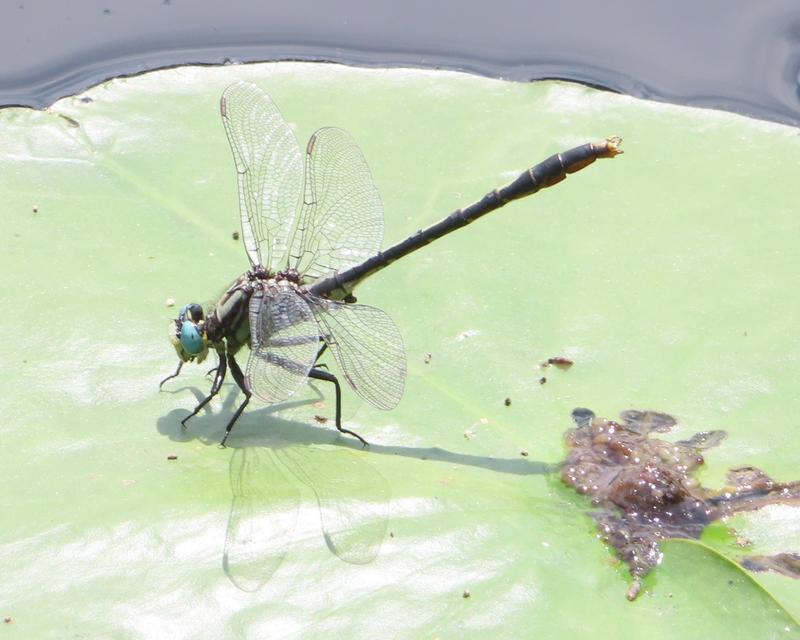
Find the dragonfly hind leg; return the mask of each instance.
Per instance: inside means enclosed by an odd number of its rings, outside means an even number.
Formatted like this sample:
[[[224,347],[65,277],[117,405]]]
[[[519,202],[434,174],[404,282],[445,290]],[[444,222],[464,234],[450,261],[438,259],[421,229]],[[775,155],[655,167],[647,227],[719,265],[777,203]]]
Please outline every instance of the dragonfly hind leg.
[[[229,366],[234,379],[239,387],[245,395],[245,399],[239,407],[226,426],[225,434],[220,443],[220,447],[224,447],[227,440],[234,425],[249,402],[251,393],[246,386],[244,376],[238,364],[231,353],[227,357]],[[220,367],[224,368],[224,360],[220,358]]]
[[[350,430],[343,428],[341,424],[341,389],[338,380],[335,375],[315,367],[308,371],[308,378],[330,382],[334,384],[336,401],[336,415],[335,420],[336,428],[342,433],[348,434],[358,439],[364,447],[368,446],[368,442],[358,434]]]
[[[186,422],[200,411],[219,391],[225,378],[226,370],[224,357],[221,357],[215,378],[208,396],[201,401],[195,408],[192,413],[181,421],[182,428],[186,429]]]
[[[316,357],[314,368],[318,369],[321,368],[328,370],[328,365],[324,363],[319,363],[319,359],[322,357],[328,346],[326,342],[322,342],[322,346],[319,350]]]

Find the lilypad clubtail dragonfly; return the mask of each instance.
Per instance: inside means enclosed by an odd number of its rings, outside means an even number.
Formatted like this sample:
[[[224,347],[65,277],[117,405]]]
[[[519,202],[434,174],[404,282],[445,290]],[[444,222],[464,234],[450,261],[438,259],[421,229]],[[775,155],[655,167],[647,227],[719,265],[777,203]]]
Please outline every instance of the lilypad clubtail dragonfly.
[[[270,98],[256,86],[238,81],[224,90],[219,107],[238,175],[242,238],[251,265],[207,312],[198,304],[185,305],[170,328],[170,338],[180,359],[176,372],[161,383],[178,375],[185,361],[202,362],[212,348],[220,359],[210,392],[181,423],[195,415],[220,391],[228,367],[245,398],[229,421],[220,445],[224,446],[232,428],[253,395],[270,404],[289,399],[308,378],[332,383],[335,391],[335,425],[339,431],[367,441],[341,425],[341,386],[336,376],[317,363],[321,355],[329,348],[350,387],[362,398],[377,408],[389,410],[397,405],[403,393],[406,371],[403,341],[397,327],[388,315],[377,308],[357,303],[352,291],[360,282],[404,256],[510,202],[556,184],[600,158],[611,158],[621,153],[619,137],[588,143],[547,158],[503,187],[494,189],[476,202],[381,252],[384,225],[382,204],[365,159],[352,137],[341,128],[321,128],[310,137],[303,156],[294,134]],[[251,351],[244,373],[234,357],[245,344]]]

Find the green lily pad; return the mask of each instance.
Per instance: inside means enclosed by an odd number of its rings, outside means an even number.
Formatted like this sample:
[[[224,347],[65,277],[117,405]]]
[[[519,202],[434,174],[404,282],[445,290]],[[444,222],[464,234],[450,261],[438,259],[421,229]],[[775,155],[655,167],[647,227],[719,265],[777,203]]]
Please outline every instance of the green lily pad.
[[[779,480],[797,480],[800,341],[797,337],[797,187],[800,141],[795,129],[722,113],[650,103],[564,83],[518,84],[448,73],[284,63],[213,68],[180,68],[110,82],[40,112],[13,108],[1,111],[0,177],[5,245],[0,260],[3,393],[0,402],[5,517],[0,539],[2,611],[10,637],[208,638],[277,637],[674,638],[800,636],[800,584],[782,576],[750,576],[727,558],[736,556],[734,537],[717,528],[704,543],[665,543],[663,565],[649,576],[639,601],[627,602],[628,575],[596,537],[587,504],[550,473],[565,453],[561,439],[576,405],[610,416],[626,408],[654,408],[679,417],[678,439],[700,430],[726,429],[730,439],[708,454],[703,484],[720,487],[727,468],[752,463]],[[179,423],[210,385],[204,367],[190,367],[159,394],[158,383],[177,364],[165,330],[177,311],[164,302],[211,301],[249,265],[240,240],[231,237],[238,224],[236,175],[216,108],[223,87],[238,79],[252,80],[272,95],[302,142],[319,126],[342,126],[359,141],[385,203],[387,246],[479,197],[552,153],[611,134],[623,136],[625,156],[597,163],[545,192],[510,206],[400,261],[360,287],[358,298],[391,314],[403,334],[410,366],[405,396],[398,408],[386,414],[346,399],[349,426],[374,444],[367,450],[312,419],[277,417],[270,407],[249,406],[224,451],[214,446],[240,398],[231,384],[182,434]],[[800,518],[796,509],[737,519],[751,537]],[[361,503],[364,521],[343,532],[327,509]],[[260,541],[258,518],[273,513],[278,524]],[[574,360],[568,370],[539,365],[553,355]],[[299,494],[296,527],[279,523]],[[249,542],[266,543],[262,575]]]

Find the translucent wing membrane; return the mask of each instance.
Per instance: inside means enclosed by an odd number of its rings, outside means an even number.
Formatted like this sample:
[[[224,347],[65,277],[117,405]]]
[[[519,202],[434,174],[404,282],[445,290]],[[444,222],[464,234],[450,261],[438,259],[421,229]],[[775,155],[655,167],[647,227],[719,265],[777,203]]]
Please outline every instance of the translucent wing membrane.
[[[223,93],[220,104],[220,111],[234,159],[238,176],[241,221],[244,244],[252,264],[261,264],[271,268],[285,254],[295,212],[300,199],[302,180],[302,158],[295,136],[270,98],[255,85],[239,82],[228,87]]]
[[[350,267],[375,254],[380,248],[383,237],[383,211],[382,204],[365,159],[352,137],[345,131],[335,128],[322,128],[311,136],[306,150],[305,179],[303,202],[293,235],[288,258],[288,262],[302,274],[316,278]]]
[[[366,305],[341,303],[317,297],[310,306],[319,325],[320,332],[342,370],[348,383],[358,395],[377,408],[388,410],[396,406],[403,394],[406,371],[405,353],[402,338],[396,326],[389,316],[379,309]]]
[[[283,401],[292,395],[305,380],[316,359],[319,346],[319,331],[313,315],[306,302],[288,285],[278,284],[253,293],[249,305],[249,312],[251,331],[251,351],[246,370],[246,383],[251,392],[265,402],[272,403]]]

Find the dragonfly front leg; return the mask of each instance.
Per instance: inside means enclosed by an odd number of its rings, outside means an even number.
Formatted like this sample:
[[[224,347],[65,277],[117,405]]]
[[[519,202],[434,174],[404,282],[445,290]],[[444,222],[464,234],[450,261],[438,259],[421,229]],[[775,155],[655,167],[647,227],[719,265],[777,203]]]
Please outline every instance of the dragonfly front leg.
[[[245,383],[244,376],[238,364],[235,360],[233,354],[228,354],[228,363],[235,381],[245,395],[245,399],[239,407],[236,412],[226,426],[225,434],[220,443],[220,447],[224,447],[233,426],[249,402],[251,394]],[[220,358],[220,367],[224,367],[224,360]]]
[[[214,381],[211,388],[209,395],[205,398],[197,405],[192,413],[181,421],[182,428],[186,429],[186,422],[200,411],[219,391],[223,383],[226,373],[225,358],[221,355],[219,360],[219,364]]]
[[[343,428],[341,424],[341,390],[338,380],[335,375],[315,367],[308,372],[308,378],[331,382],[335,385],[336,411],[335,423],[337,428],[341,433],[345,433],[354,436],[362,443],[365,448],[369,443],[358,434],[350,430]]]
[[[175,373],[168,376],[163,379],[159,384],[159,391],[165,382],[178,376],[182,368],[183,362],[182,360],[179,360],[179,363]]]

